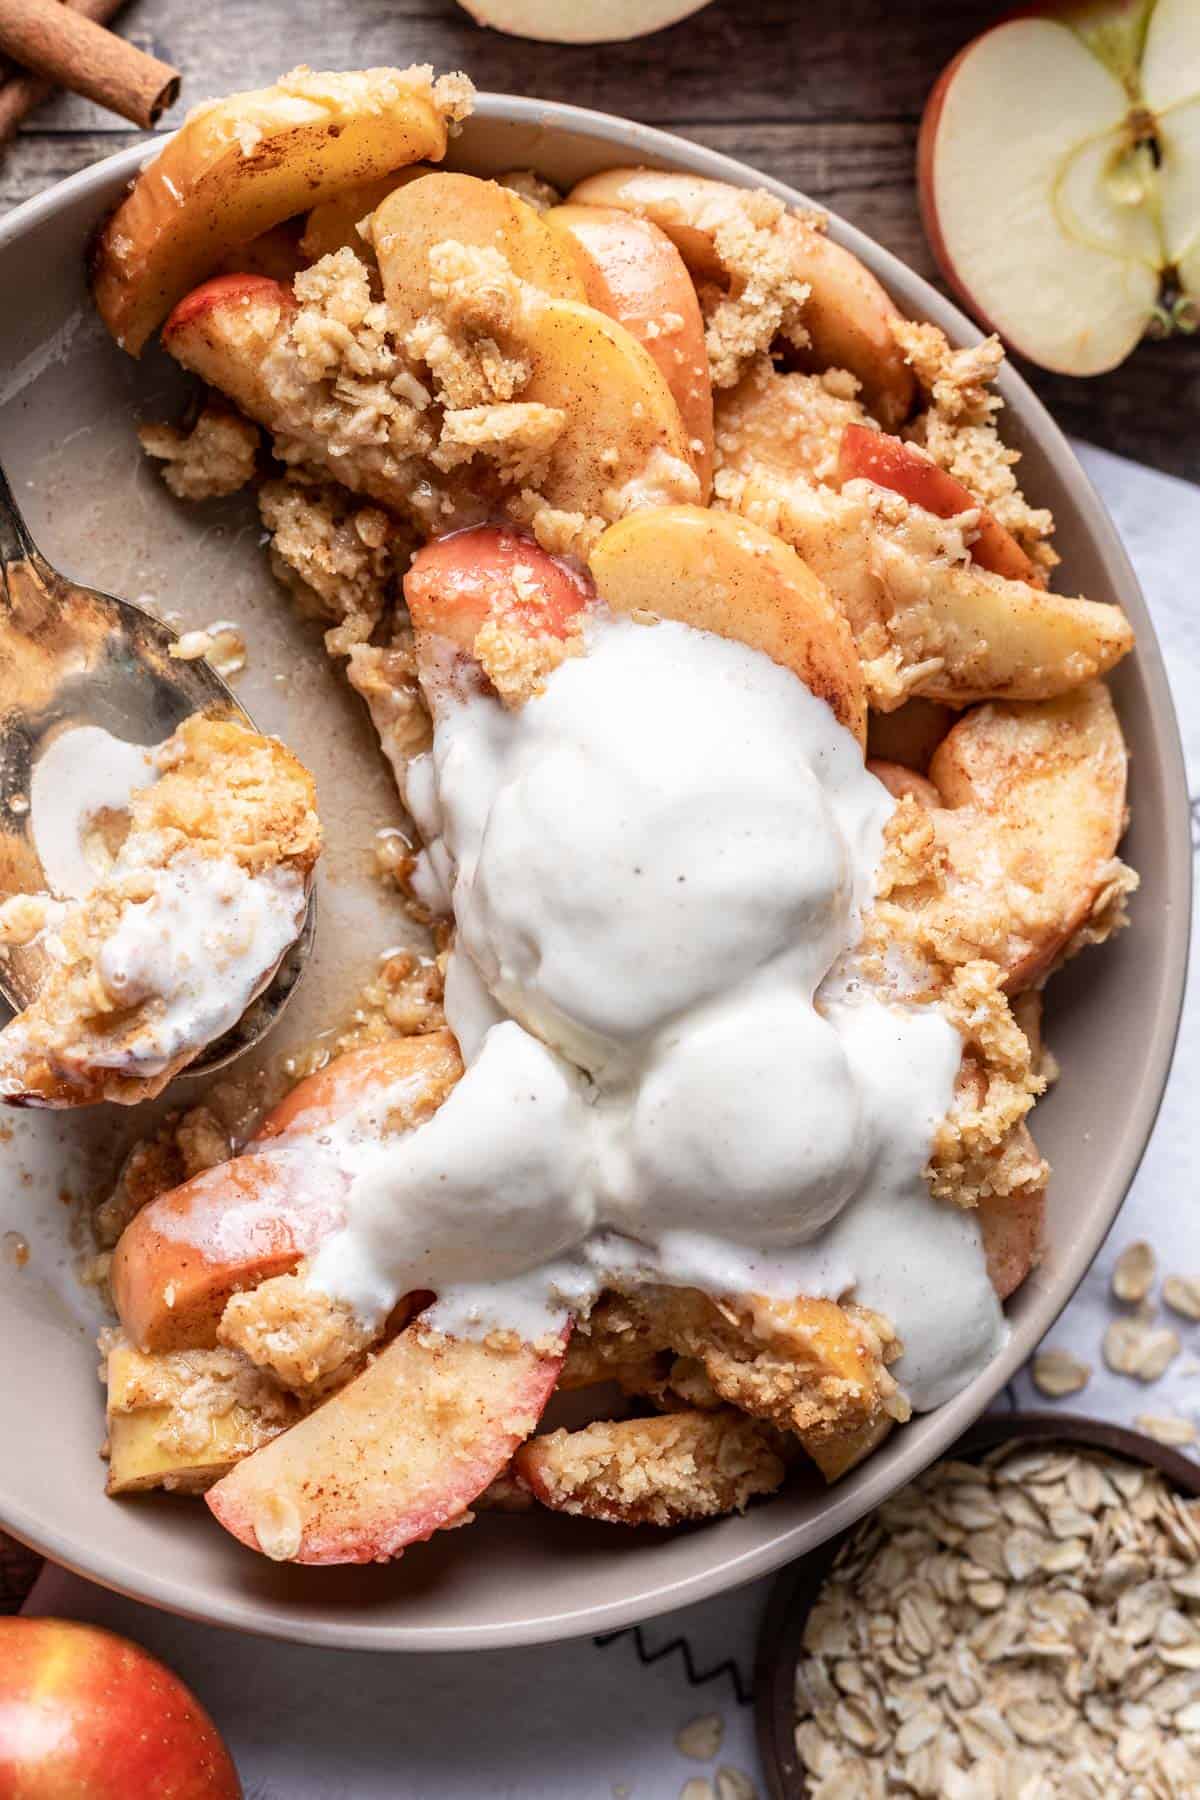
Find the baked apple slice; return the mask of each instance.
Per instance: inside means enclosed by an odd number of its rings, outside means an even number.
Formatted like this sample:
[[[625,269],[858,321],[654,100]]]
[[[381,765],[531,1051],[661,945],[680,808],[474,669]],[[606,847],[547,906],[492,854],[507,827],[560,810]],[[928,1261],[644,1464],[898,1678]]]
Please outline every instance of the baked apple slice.
[[[368,1367],[309,1416],[239,1464],[205,1496],[217,1520],[242,1543],[275,1559],[311,1565],[387,1561],[443,1528],[467,1522],[469,1506],[504,1469],[516,1448],[532,1433],[558,1378],[565,1344],[549,1346],[452,1338],[417,1322],[384,1348]]]
[[[991,697],[1030,701],[1054,698],[1108,671],[1133,648],[1133,630],[1120,607],[1054,593],[931,553],[927,520],[918,512],[897,526],[878,519],[868,499],[752,471],[734,474],[726,493],[736,511],[778,533],[816,573],[850,623],[862,659],[871,707],[886,712],[919,695],[960,709]]]
[[[809,367],[847,369],[859,380],[868,409],[889,429],[899,425],[911,410],[915,393],[914,376],[892,334],[891,320],[900,316],[895,304],[860,260],[799,214],[783,212],[774,228],[785,240],[792,273],[811,288],[802,316],[811,343],[800,359]],[[648,219],[671,237],[692,273],[702,282],[727,284],[734,274],[725,248],[743,238],[747,194],[731,185],[701,177],[635,168],[610,170],[584,180],[569,194],[569,203],[619,208]]]
[[[751,1498],[776,1491],[787,1472],[767,1429],[730,1407],[714,1411],[679,1411],[659,1417],[597,1422],[576,1431],[559,1430],[530,1440],[518,1449],[512,1463],[516,1478],[548,1509],[617,1524],[669,1526],[744,1510]]]
[[[111,1276],[115,1307],[126,1331],[139,1350],[156,1352],[215,1347],[220,1319],[231,1296],[291,1270],[340,1222],[341,1193],[330,1190],[327,1169],[317,1181],[302,1159],[277,1153],[270,1143],[287,1130],[312,1132],[376,1092],[393,1087],[409,1101],[413,1126],[432,1114],[462,1071],[452,1034],[445,1031],[387,1041],[344,1056],[297,1086],[265,1123],[243,1155],[205,1171],[151,1202],[129,1223],[114,1251]]]
[[[561,511],[611,521],[640,506],[694,500],[700,490],[692,467],[689,440],[671,390],[648,352],[623,326],[590,306],[565,300],[551,300],[531,308],[513,348],[529,361],[531,373],[519,399],[563,411],[565,425],[550,453],[549,466],[540,488],[550,506]]]
[[[861,742],[865,742],[866,706],[861,667],[850,630],[812,570],[781,540],[733,515],[687,505],[635,511],[605,532],[591,553],[590,567],[600,597],[613,611],[669,618],[746,644],[793,671]]]
[[[354,183],[374,178],[419,160],[439,160],[445,153],[448,125],[465,111],[470,90],[462,77],[435,84],[427,67],[332,73],[298,69],[270,88],[235,95],[197,110],[138,177],[97,240],[92,272],[93,295],[103,321],[118,344],[135,356],[178,299],[222,262],[231,250]]]
[[[589,304],[617,320],[647,349],[664,377],[680,410],[704,504],[711,490],[713,455],[713,400],[704,335],[704,324],[696,292],[681,256],[666,234],[650,221],[615,207],[567,204],[552,209],[543,216],[546,227],[564,234],[581,260]]]
[[[929,774],[943,805],[931,816],[948,857],[947,922],[966,937],[978,936],[980,951],[1003,967],[1007,992],[1015,994],[1039,983],[1074,942],[1097,941],[1118,925],[1133,878],[1115,856],[1126,822],[1127,751],[1111,697],[1103,684],[1093,683],[1059,699],[1027,706],[992,704],[971,711],[950,732],[931,758]]]
[[[373,215],[371,232],[393,328],[401,340],[432,307],[429,251],[442,242],[498,250],[515,276],[550,297],[584,302],[586,294],[577,256],[514,191],[497,183],[461,173],[435,171],[403,185],[383,200]]]
[[[311,209],[306,217],[299,247],[305,260],[310,263],[347,246],[364,259],[374,253],[357,229],[358,225],[371,217],[379,206],[399,187],[428,175],[431,171],[426,165],[418,164],[366,181],[354,183]]]
[[[897,493],[911,503],[945,519],[970,511],[979,512],[976,535],[970,547],[973,562],[996,575],[1042,587],[1045,579],[1011,533],[957,479],[911,445],[894,436],[852,423],[845,426],[840,447],[838,473],[841,484],[853,479],[865,479]]]
[[[595,602],[594,588],[571,565],[541,549],[530,537],[501,527],[481,526],[447,535],[418,550],[404,579],[404,595],[416,633],[447,639],[472,656],[480,630],[491,620],[509,621],[526,636],[566,639],[576,627],[580,614]]]
[[[168,1486],[172,1492],[201,1493],[240,1460],[282,1432],[300,1416],[297,1403],[235,1353],[227,1350],[189,1350],[170,1355],[146,1356],[125,1343],[112,1347],[107,1359],[108,1494],[119,1495]]]

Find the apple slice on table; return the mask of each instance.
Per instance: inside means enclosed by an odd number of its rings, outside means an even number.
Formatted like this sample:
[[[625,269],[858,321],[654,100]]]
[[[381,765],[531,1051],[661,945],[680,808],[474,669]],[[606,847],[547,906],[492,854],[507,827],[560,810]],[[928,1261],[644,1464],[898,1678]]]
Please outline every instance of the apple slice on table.
[[[811,570],[786,544],[766,531],[732,514],[689,506],[639,509],[608,529],[593,549],[589,562],[599,596],[613,611],[665,617],[749,645],[795,673],[860,741],[865,743],[866,705],[861,667],[850,629]]]
[[[129,1223],[114,1252],[111,1276],[114,1302],[124,1328],[138,1349],[149,1352],[215,1347],[221,1315],[232,1295],[290,1271],[340,1222],[342,1195],[326,1166],[306,1167],[303,1158],[279,1153],[272,1141],[288,1130],[311,1133],[380,1090],[396,1088],[398,1107],[407,1102],[412,1125],[433,1112],[462,1072],[453,1035],[444,1031],[387,1041],[344,1056],[298,1085],[270,1116],[242,1156],[209,1169],[151,1202]]]
[[[589,44],[626,41],[662,30],[702,9],[709,0],[572,0],[568,6],[561,0],[459,0],[465,11],[479,24],[518,37],[554,43]]]
[[[207,1503],[219,1522],[241,1542],[277,1560],[313,1564],[384,1562],[441,1529],[462,1522],[470,1505],[505,1467],[515,1450],[533,1431],[558,1378],[566,1343],[550,1348],[453,1338],[416,1323],[391,1342],[366,1369],[305,1419],[240,1463],[207,1494]]]
[[[799,356],[806,366],[847,368],[859,380],[868,409],[888,428],[900,424],[910,411],[915,393],[914,376],[892,334],[891,322],[900,313],[882,286],[856,257],[798,214],[785,214],[779,228],[785,236],[794,273],[811,287],[802,318],[811,343]],[[569,203],[619,208],[650,220],[672,239],[693,275],[700,281],[727,284],[732,276],[722,257],[722,234],[742,221],[747,195],[731,185],[707,178],[628,167],[586,178],[569,194]]]
[[[843,430],[839,455],[838,475],[842,483],[859,477],[894,491],[912,503],[945,519],[969,510],[979,510],[977,534],[970,547],[972,559],[980,566],[1003,577],[1044,587],[1044,578],[1014,537],[964,485],[913,446],[893,436],[850,423]]]
[[[586,296],[578,259],[556,233],[550,231],[534,209],[507,187],[460,172],[432,172],[395,190],[376,210],[372,219],[372,234],[393,330],[401,339],[431,307],[429,251],[444,242],[498,250],[516,276],[550,297],[583,302]]]
[[[1200,37],[1194,0],[1067,0],[1004,20],[968,45],[940,76],[925,109],[918,150],[918,176],[925,229],[944,273],[970,310],[1041,367],[1072,375],[1100,374],[1121,362],[1139,341],[1158,308],[1164,275],[1177,281],[1194,306],[1200,287],[1200,107]]]
[[[220,264],[232,249],[351,185],[423,160],[441,160],[458,99],[442,100],[427,68],[326,73],[298,70],[273,87],[237,95],[197,110],[140,175],[101,233],[93,262],[92,289],[100,315],[116,341],[135,356],[178,299]]]
[[[588,303],[621,323],[651,354],[676,400],[690,444],[693,464],[701,486],[701,501],[706,503],[711,489],[713,453],[713,402],[702,316],[696,291],[681,256],[666,234],[649,220],[619,208],[569,204],[551,209],[544,217],[547,228],[565,233],[582,262]]]

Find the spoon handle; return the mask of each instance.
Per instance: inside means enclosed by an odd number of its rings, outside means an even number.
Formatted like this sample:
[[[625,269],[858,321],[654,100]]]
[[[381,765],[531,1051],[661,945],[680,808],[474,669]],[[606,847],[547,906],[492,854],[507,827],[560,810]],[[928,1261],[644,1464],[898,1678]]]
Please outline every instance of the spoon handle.
[[[6,570],[11,564],[30,561],[37,557],[38,552],[13,495],[9,481],[2,465],[0,465],[0,567]]]

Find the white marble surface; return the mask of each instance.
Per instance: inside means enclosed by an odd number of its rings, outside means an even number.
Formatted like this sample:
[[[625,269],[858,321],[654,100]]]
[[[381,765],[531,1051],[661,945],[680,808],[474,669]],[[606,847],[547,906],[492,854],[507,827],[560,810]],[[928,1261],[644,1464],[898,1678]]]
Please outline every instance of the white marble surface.
[[[178,1621],[116,1598],[57,1570],[44,1572],[27,1609],[94,1620],[137,1638],[175,1667],[209,1706],[232,1747],[250,1800],[644,1800],[674,1800],[691,1776],[714,1779],[721,1764],[749,1773],[762,1794],[748,1694],[756,1632],[770,1583],[763,1582],[608,1640],[468,1655],[388,1658],[278,1646]],[[1200,1085],[1200,979],[1194,971],[1168,1094],[1143,1169],[1096,1265],[1048,1341],[1071,1350],[1095,1369],[1086,1391],[1061,1405],[1130,1424],[1141,1413],[1173,1413],[1200,1423],[1200,1327],[1165,1313],[1184,1346],[1168,1373],[1150,1388],[1105,1371],[1099,1351],[1103,1332],[1118,1310],[1108,1294],[1112,1265],[1123,1246],[1145,1237],[1158,1251],[1161,1272],[1200,1274],[1200,1204],[1196,1198],[1194,1097]],[[1120,527],[1152,606],[1180,714],[1191,794],[1200,796],[1200,490],[1083,446],[1083,459]],[[722,1749],[710,1764],[689,1761],[675,1749],[675,1734],[691,1717],[717,1712],[725,1723]],[[1050,1405],[1023,1375],[1016,1387],[1021,1405]]]

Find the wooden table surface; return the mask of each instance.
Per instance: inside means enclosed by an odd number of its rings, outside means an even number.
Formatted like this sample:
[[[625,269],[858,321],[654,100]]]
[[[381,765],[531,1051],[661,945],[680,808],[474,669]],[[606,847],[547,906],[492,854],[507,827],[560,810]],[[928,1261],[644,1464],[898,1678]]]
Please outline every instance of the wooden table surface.
[[[188,107],[208,97],[265,83],[296,61],[329,68],[429,60],[439,69],[464,67],[480,87],[566,101],[634,117],[743,158],[842,213],[931,278],[936,274],[921,230],[913,182],[914,147],[923,102],[937,74],[958,48],[1008,7],[1004,0],[715,0],[704,12],[664,33],[621,46],[565,47],[533,44],[479,29],[452,0],[132,0],[117,21],[124,34],[178,66],[184,77],[181,103],[163,124],[177,123]],[[1068,431],[1181,475],[1200,476],[1200,335],[1145,345],[1115,373],[1086,382],[1031,373],[1036,387]],[[68,97],[50,102],[0,156],[0,208],[12,205],[140,135],[87,104]]]
[[[913,174],[916,137],[923,102],[938,72],[958,48],[1007,8],[990,0],[719,0],[672,30],[627,45],[587,48],[538,45],[481,30],[449,0],[135,0],[117,21],[126,36],[178,66],[184,77],[181,104],[162,122],[167,129],[202,99],[265,83],[294,63],[330,68],[431,61],[439,70],[464,67],[480,87],[569,102],[625,115],[703,142],[785,180],[863,228],[921,272],[937,279],[918,216]],[[1065,428],[1092,441],[1184,476],[1200,477],[1200,338],[1144,344],[1117,372],[1087,382],[1026,372]],[[65,95],[44,107],[0,155],[0,209],[6,209],[142,135],[86,103]],[[35,1565],[0,1542],[0,1612],[14,1609]]]

